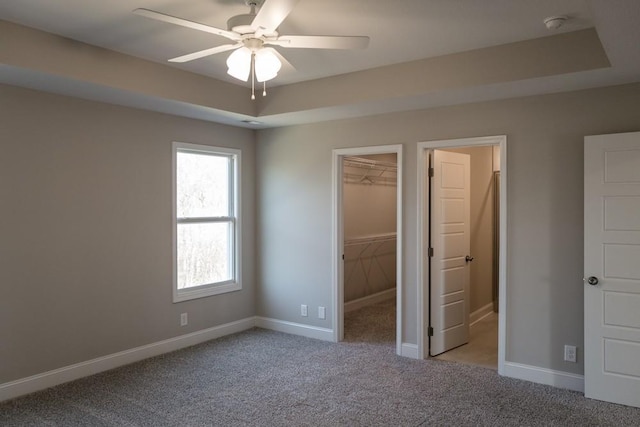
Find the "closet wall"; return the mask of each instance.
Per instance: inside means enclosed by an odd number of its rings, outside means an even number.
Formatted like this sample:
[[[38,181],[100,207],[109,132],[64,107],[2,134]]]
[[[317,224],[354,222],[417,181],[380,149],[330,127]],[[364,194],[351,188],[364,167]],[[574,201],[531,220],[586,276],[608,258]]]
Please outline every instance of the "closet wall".
[[[395,288],[396,268],[396,196],[397,162],[395,153],[345,158],[343,166],[344,250],[344,303],[354,302]]]

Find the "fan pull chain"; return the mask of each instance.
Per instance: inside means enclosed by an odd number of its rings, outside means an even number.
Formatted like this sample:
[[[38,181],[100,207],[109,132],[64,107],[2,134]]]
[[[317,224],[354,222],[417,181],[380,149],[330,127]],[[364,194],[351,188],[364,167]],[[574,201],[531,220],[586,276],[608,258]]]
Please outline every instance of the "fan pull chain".
[[[252,53],[251,62],[252,62],[251,66],[251,70],[252,78],[251,76],[252,84],[252,89],[251,100],[255,100],[255,53]]]
[[[266,97],[266,81],[264,81],[263,84],[263,97]]]

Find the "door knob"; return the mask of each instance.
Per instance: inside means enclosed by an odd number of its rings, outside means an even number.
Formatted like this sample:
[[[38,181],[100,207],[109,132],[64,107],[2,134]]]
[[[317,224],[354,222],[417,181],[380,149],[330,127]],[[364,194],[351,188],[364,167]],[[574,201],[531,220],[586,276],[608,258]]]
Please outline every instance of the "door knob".
[[[470,262],[474,260],[474,257],[472,257],[468,255],[467,255],[465,259],[466,262]]]
[[[594,286],[598,284],[599,282],[598,278],[594,276],[589,276],[591,277],[585,278],[582,280],[584,281],[590,285]]]

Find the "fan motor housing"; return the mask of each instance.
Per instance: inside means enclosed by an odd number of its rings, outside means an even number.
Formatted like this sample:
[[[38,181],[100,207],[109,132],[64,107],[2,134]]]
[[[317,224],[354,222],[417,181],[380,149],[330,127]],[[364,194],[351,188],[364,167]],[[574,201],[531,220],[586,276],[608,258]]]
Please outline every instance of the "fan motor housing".
[[[243,35],[246,34],[253,33],[255,29],[252,29],[251,24],[255,18],[256,14],[242,14],[231,17],[227,22],[227,26],[228,30],[236,32]]]

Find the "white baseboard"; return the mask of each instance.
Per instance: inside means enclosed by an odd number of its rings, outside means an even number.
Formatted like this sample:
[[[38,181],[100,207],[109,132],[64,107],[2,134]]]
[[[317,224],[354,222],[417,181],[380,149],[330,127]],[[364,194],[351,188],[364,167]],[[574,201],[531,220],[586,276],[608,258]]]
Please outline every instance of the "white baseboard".
[[[420,359],[420,357],[417,344],[407,343],[402,343],[401,346],[401,352],[400,356],[406,357],[414,359]]]
[[[396,295],[396,288],[386,290],[364,297],[351,301],[344,303],[344,312],[346,313],[352,311],[371,305],[394,298]]]
[[[0,402],[30,393],[48,388],[64,383],[112,369],[155,356],[191,346],[227,335],[243,331],[255,326],[255,318],[251,317],[237,321],[183,335],[154,343],[138,347],[46,372],[6,383],[0,385]]]
[[[469,318],[470,326],[472,326],[476,323],[478,322],[492,313],[493,313],[493,302],[490,303],[471,313]]]
[[[520,379],[552,386],[584,393],[584,376],[567,372],[559,371],[527,365],[511,362],[505,362],[504,367],[504,376]]]
[[[255,326],[276,331],[281,332],[327,341],[334,341],[333,330],[326,328],[312,326],[298,323],[269,318],[260,317],[256,317]]]

